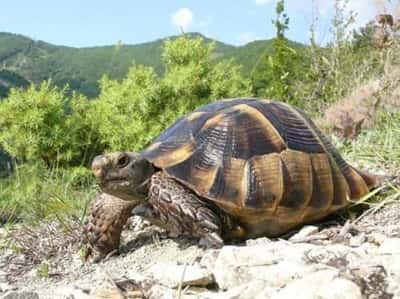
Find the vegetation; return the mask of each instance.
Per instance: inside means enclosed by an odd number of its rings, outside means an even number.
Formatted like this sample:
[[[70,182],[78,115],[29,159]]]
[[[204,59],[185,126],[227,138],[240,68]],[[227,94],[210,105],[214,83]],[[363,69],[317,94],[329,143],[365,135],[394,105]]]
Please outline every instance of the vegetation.
[[[12,87],[19,87],[23,88],[28,87],[29,83],[26,79],[15,73],[10,71],[4,70],[0,70],[0,99],[6,97],[9,91]]]
[[[62,89],[67,83],[71,91],[76,91],[92,98],[98,96],[100,89],[98,81],[104,74],[115,80],[122,80],[126,75],[133,64],[151,66],[158,75],[162,75],[166,69],[162,59],[163,46],[166,40],[173,40],[178,37],[173,37],[136,45],[126,45],[118,42],[114,45],[100,47],[78,48],[58,46],[43,42],[30,39],[24,36],[0,32],[0,70],[3,69],[15,72],[26,78],[30,81],[37,84],[45,80],[51,79],[52,83]],[[265,49],[270,47],[271,41],[259,41],[240,47],[236,47],[206,38],[198,34],[188,34],[191,38],[202,37],[205,42],[214,44],[214,51],[211,59],[215,63],[233,58],[243,66],[244,73],[251,70],[256,64],[258,58]],[[302,45],[293,43],[294,48]]]
[[[400,198],[400,178],[397,178],[396,183],[392,183],[393,175],[399,175],[398,170],[400,167],[400,139],[397,137],[400,136],[400,111],[394,112],[381,111],[378,115],[374,128],[370,130],[362,132],[360,136],[354,142],[344,142],[336,139],[336,145],[346,158],[352,161],[356,161],[361,165],[365,165],[373,171],[382,175],[383,182],[377,192],[373,192],[360,201],[353,204],[357,206],[361,203],[369,205],[373,205],[382,201],[390,199],[396,199]]]
[[[275,98],[290,102],[294,101],[293,89],[294,87],[292,83],[295,79],[294,75],[295,67],[294,61],[297,54],[295,50],[290,47],[289,41],[285,38],[285,33],[289,26],[289,18],[285,12],[284,0],[279,0],[276,5],[276,19],[272,22],[276,29],[276,37],[272,42],[272,52],[265,55],[264,65],[255,76],[255,80],[257,88],[257,95],[269,98]]]
[[[283,0],[277,2],[275,19],[276,37],[269,42],[259,41],[237,48],[208,40],[196,35],[186,35],[135,46],[117,45],[113,47],[103,47],[79,49],[54,46],[46,43],[8,34],[0,34],[0,58],[3,68],[18,72],[34,83],[24,89],[12,88],[0,104],[0,176],[8,169],[12,158],[14,171],[5,178],[0,179],[0,222],[13,220],[34,222],[47,217],[56,217],[62,222],[68,214],[81,219],[88,201],[97,190],[87,167],[94,156],[108,151],[123,150],[141,150],[176,119],[199,106],[220,98],[258,95],[274,98],[298,105],[314,116],[320,115],[324,108],[352,91],[355,87],[373,79],[379,79],[382,84],[382,93],[388,93],[396,84],[398,76],[390,74],[400,67],[397,37],[393,33],[393,42],[390,47],[378,48],[367,40],[372,37],[374,28],[368,26],[352,34],[349,30],[353,16],[345,14],[343,5],[337,5],[332,27],[332,42],[326,47],[319,47],[312,36],[309,47],[286,40],[285,33],[290,25]],[[377,165],[390,171],[392,166],[400,167],[400,145],[395,137],[400,134],[400,112],[380,112],[375,128],[365,132],[354,142],[335,140],[338,147],[351,160],[356,160],[372,168]]]
[[[38,161],[50,167],[57,165],[80,165],[92,158],[87,154],[99,149],[96,137],[86,116],[90,114],[91,103],[85,97],[74,94],[71,98],[66,97],[65,89],[61,90],[50,86],[49,82],[44,82],[39,87],[32,86],[25,91],[13,89],[8,98],[4,100],[0,107],[0,143],[7,152],[21,161]]]
[[[50,169],[39,163],[23,164],[18,166],[12,175],[0,181],[0,223],[19,221],[23,221],[31,223],[36,223],[48,217],[57,218],[61,223],[65,222],[66,217],[72,216],[80,220],[85,213],[86,208],[90,200],[95,193],[95,189],[92,178],[88,169],[84,168],[59,169],[55,168]]]
[[[9,95],[0,105],[0,145],[19,162],[13,175],[0,183],[0,218],[18,218],[29,219],[24,213],[23,207],[29,203],[32,218],[44,217],[52,213],[52,206],[61,207],[69,195],[74,199],[74,195],[81,189],[75,189],[76,173],[85,176],[89,170],[83,171],[94,156],[106,151],[112,151],[124,149],[140,150],[178,117],[183,115],[200,105],[208,103],[218,98],[251,95],[250,80],[244,78],[240,72],[240,67],[231,60],[212,63],[212,55],[215,49],[215,44],[205,42],[199,37],[182,36],[174,40],[165,41],[162,57],[165,70],[164,76],[160,77],[152,67],[135,65],[129,70],[127,75],[120,83],[105,76],[100,80],[100,94],[97,100],[91,101],[84,96],[73,93],[68,93],[66,88],[60,89],[46,81],[39,85],[33,85],[26,90],[12,89]],[[91,186],[90,180],[85,181],[84,187]],[[42,181],[47,183],[45,189],[41,185]]]

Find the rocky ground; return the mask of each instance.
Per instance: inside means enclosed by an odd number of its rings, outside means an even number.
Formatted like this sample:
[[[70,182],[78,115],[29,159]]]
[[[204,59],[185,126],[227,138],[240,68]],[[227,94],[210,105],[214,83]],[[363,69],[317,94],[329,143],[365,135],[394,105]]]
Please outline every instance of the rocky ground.
[[[8,240],[0,251],[0,298],[154,298],[327,298],[400,298],[400,202],[394,198],[367,210],[360,217],[344,223],[336,216],[317,226],[307,226],[285,238],[272,240],[261,238],[238,244],[229,244],[218,250],[198,248],[196,240],[169,237],[167,233],[136,218],[132,220],[130,229],[124,232],[121,254],[99,263],[83,262],[79,249],[78,237],[72,224],[68,228],[52,223],[33,229],[22,228],[0,232],[2,240]]]

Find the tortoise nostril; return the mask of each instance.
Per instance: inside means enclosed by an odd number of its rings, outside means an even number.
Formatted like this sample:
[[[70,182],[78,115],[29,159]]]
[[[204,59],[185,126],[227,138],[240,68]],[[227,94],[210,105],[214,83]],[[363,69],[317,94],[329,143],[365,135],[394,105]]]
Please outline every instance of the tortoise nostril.
[[[95,178],[102,179],[103,177],[103,172],[102,168],[92,168],[93,174],[97,177]]]
[[[97,156],[93,159],[91,167],[92,169],[93,174],[97,177],[95,178],[102,180],[104,175],[104,170],[105,166],[107,163],[107,159],[104,155],[100,155],[98,156]]]
[[[118,158],[117,165],[119,168],[122,168],[128,165],[129,161],[129,157],[125,154],[122,155]]]
[[[93,159],[92,164],[91,166],[93,171],[94,171],[101,168],[103,166],[104,162],[104,156],[102,155],[98,155],[100,156],[97,156]]]

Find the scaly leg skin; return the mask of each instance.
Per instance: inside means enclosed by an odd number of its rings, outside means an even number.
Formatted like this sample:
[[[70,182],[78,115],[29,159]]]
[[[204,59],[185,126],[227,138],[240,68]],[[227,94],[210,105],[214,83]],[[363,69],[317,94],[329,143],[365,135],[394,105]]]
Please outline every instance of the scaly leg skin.
[[[192,192],[161,171],[152,176],[150,185],[149,198],[149,202],[138,206],[132,210],[132,214],[142,216],[151,223],[166,229],[168,231],[178,235],[188,235],[200,237],[200,244],[209,247],[222,247],[224,242],[221,236],[222,230],[221,216],[204,200],[201,199]]]
[[[121,234],[124,226],[131,214],[132,209],[136,206],[136,202],[123,201],[122,199],[103,193],[98,195],[97,195],[91,207],[88,220],[83,229],[83,233],[82,240],[84,244],[88,244],[86,259],[93,253],[94,257],[93,261],[96,262],[102,259],[118,252]]]

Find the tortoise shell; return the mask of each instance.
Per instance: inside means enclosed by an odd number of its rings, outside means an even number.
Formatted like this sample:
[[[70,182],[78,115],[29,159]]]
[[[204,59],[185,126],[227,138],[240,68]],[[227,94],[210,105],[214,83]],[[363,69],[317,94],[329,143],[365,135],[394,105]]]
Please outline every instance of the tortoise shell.
[[[212,201],[225,211],[248,222],[261,220],[253,215],[268,219],[280,219],[288,222],[282,226],[320,219],[330,213],[347,205],[349,199],[357,199],[366,194],[375,182],[374,177],[357,170],[345,162],[338,152],[314,124],[301,110],[280,102],[255,99],[230,99],[213,102],[196,110],[185,117],[179,119],[159,136],[152,145],[140,153],[155,165],[202,197]]]

